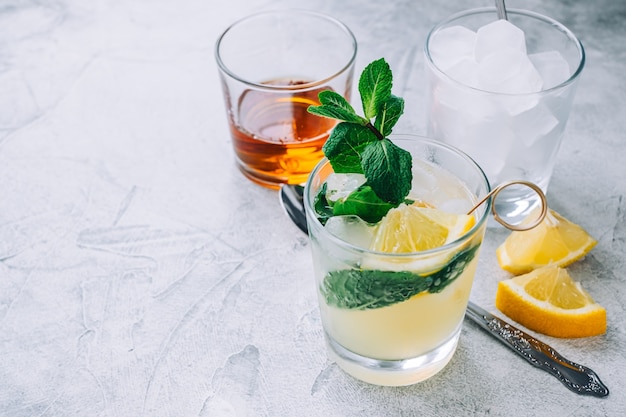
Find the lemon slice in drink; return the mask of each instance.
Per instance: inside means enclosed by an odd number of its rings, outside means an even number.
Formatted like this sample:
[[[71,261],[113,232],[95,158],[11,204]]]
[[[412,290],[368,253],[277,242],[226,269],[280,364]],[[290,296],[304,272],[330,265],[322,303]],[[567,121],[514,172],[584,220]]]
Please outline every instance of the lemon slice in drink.
[[[537,227],[524,231],[513,231],[496,251],[496,258],[503,269],[515,274],[526,273],[545,265],[555,265],[564,267],[584,257],[597,243],[582,227],[572,222],[550,209],[545,218]],[[530,220],[536,218],[536,213],[529,215]]]
[[[499,282],[496,297],[496,307],[510,318],[530,329],[551,336],[565,338],[586,337],[604,334],[606,330],[606,310],[592,299],[579,283],[575,282],[565,269],[555,266],[545,266],[529,273]]]
[[[379,224],[370,248],[376,251],[394,253],[407,253],[423,251],[442,246],[457,239],[470,229],[475,223],[474,217],[469,215],[448,213],[431,207],[426,207],[422,204],[410,205],[403,204],[389,211]]]

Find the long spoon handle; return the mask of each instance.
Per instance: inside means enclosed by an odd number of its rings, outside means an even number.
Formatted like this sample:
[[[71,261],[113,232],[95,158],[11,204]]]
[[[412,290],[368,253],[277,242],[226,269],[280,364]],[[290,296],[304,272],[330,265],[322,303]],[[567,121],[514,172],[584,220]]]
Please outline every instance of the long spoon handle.
[[[609,390],[601,381],[596,373],[589,368],[566,359],[551,347],[501,319],[489,313],[470,301],[466,311],[466,317],[474,321],[494,337],[517,353],[534,366],[547,372],[554,376],[559,380],[569,389],[577,394],[604,397],[609,394]]]
[[[508,20],[507,12],[506,10],[505,1],[503,0],[495,0],[497,12],[498,19]]]

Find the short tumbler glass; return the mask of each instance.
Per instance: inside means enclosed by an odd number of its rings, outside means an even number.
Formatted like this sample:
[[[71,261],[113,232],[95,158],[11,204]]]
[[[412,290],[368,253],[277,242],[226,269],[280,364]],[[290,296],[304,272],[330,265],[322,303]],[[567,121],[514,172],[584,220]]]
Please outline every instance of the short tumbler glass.
[[[377,385],[399,386],[413,384],[428,378],[440,371],[450,360],[455,352],[478,261],[479,250],[483,239],[491,203],[490,199],[474,211],[475,225],[458,239],[438,248],[421,252],[397,254],[374,251],[351,243],[330,232],[315,215],[315,197],[332,170],[330,163],[325,158],[313,171],[306,185],[304,196],[321,317],[329,355],[344,371],[358,379]],[[480,167],[464,153],[441,142],[413,135],[392,135],[390,140],[411,153],[413,160],[413,186],[410,196],[418,196],[421,200],[440,208],[465,214],[490,191],[489,183]],[[412,290],[424,280],[431,284],[428,290]]]
[[[215,55],[219,70],[227,115],[237,164],[243,174],[256,183],[275,189],[282,183],[304,183],[310,172],[323,156],[322,148],[336,122],[330,119],[322,119],[307,112],[308,105],[319,105],[318,94],[324,90],[333,90],[349,99],[351,91],[357,44],[352,32],[342,23],[332,17],[311,11],[297,10],[282,10],[255,14],[239,20],[226,29],[216,42]]]
[[[448,18],[430,31],[425,44],[425,59],[427,86],[427,113],[428,135],[457,147],[468,153],[483,168],[493,187],[510,180],[526,180],[536,184],[546,193],[574,98],[577,84],[585,62],[585,54],[582,44],[568,28],[551,18],[529,11],[512,9],[508,11],[508,20],[524,32],[526,52],[534,68],[544,84],[535,92],[507,84],[507,77],[517,71],[507,67],[508,60],[496,65],[494,58],[488,63],[497,69],[497,77],[479,74],[473,77],[483,80],[472,83],[472,71],[487,62],[483,57],[480,65],[470,62],[460,62],[454,65],[449,61],[442,61],[440,51],[456,50],[460,56],[467,53],[462,45],[465,32],[458,30],[459,36],[447,35],[437,38],[442,32],[452,34],[451,28],[463,27],[475,32],[480,28],[498,20],[496,8],[481,8],[461,12]],[[510,187],[502,192],[495,203],[497,212],[509,223],[517,224],[541,203],[534,192],[527,188]],[[445,39],[449,48],[435,48]],[[519,91],[519,93],[501,93],[496,91]],[[474,49],[474,59],[479,59],[478,52]],[[490,43],[497,43],[500,39],[492,39]]]

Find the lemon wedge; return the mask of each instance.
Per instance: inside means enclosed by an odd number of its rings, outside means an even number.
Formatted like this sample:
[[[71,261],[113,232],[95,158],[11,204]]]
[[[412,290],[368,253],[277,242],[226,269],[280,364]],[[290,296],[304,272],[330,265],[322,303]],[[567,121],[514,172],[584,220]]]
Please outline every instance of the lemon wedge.
[[[574,281],[565,269],[553,265],[543,267],[523,275],[499,282],[497,290],[495,303],[497,308],[510,318],[530,329],[551,336],[565,338],[587,337],[604,334],[606,330],[606,311],[602,306],[595,302],[588,292],[583,289],[580,283]]]
[[[377,227],[370,249],[376,251],[394,253],[409,253],[423,251],[436,248],[444,245],[457,239],[473,227],[475,223],[474,217],[469,215],[448,213],[421,203],[413,205],[402,204],[396,208],[390,210]]]
[[[582,227],[572,222],[550,209],[545,218],[539,225],[532,229],[524,231],[513,231],[496,250],[496,255],[499,265],[505,270],[515,274],[527,273],[537,268],[547,265],[553,265],[564,267],[584,257],[597,243]],[[530,220],[535,219],[537,213],[529,215]]]

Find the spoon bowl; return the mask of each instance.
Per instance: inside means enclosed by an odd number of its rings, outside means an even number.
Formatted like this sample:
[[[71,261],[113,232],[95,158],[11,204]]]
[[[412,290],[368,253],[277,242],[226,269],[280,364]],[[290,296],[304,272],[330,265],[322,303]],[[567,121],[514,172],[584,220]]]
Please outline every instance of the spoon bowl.
[[[304,191],[304,187],[300,185],[282,184],[279,191],[280,202],[283,209],[298,228],[307,235],[308,231],[303,199]]]

